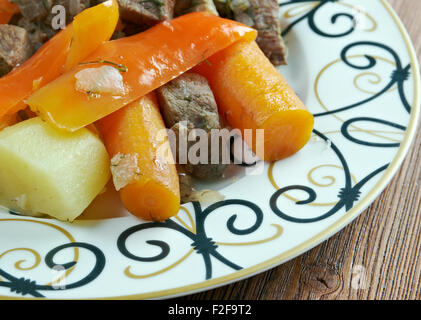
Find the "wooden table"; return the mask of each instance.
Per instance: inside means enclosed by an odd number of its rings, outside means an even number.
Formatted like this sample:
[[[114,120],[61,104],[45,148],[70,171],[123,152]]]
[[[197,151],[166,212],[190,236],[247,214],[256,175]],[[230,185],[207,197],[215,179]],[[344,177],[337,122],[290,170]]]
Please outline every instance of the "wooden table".
[[[389,185],[377,200],[350,225],[322,244],[302,255],[278,267],[249,279],[213,290],[185,297],[185,299],[345,299],[421,299],[421,145],[421,127],[419,127],[415,140],[401,168]],[[421,0],[389,0],[405,24],[413,41],[419,58],[421,58]],[[364,266],[367,287],[363,288],[354,285],[356,280],[364,274],[356,266]]]

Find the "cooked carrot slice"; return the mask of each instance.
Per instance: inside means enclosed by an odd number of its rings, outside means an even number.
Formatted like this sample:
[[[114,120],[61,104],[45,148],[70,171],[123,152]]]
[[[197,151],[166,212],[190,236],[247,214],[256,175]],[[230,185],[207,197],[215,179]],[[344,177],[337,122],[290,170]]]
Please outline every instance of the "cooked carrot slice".
[[[180,198],[178,174],[173,160],[163,120],[160,113],[154,93],[150,94],[134,102],[97,122],[98,127],[102,135],[105,144],[111,158],[113,178],[116,186],[119,191],[122,202],[128,211],[137,216],[146,220],[163,221],[178,213],[180,205]]]
[[[0,12],[5,12],[13,14],[15,14],[19,12],[19,10],[18,6],[14,3],[12,3],[8,0],[0,0]]]
[[[248,141],[251,148],[262,158],[268,161],[275,161],[289,156],[295,153],[303,147],[309,139],[312,131],[314,119],[303,103],[297,96],[284,78],[265,56],[254,41],[239,41],[228,48],[219,52],[208,59],[207,63],[202,63],[194,70],[208,79],[217,101],[220,112],[231,126],[241,130],[252,129],[254,142]],[[260,154],[255,143],[257,129],[264,129],[264,154]]]
[[[1,130],[9,126],[11,126],[19,122],[19,118],[17,114],[11,114],[13,115],[8,115],[4,117],[0,120],[0,130]]]
[[[13,13],[6,12],[0,11],[0,24],[5,24],[9,23],[9,22],[13,15]]]
[[[0,0],[0,24],[8,24],[13,15],[19,12],[19,9],[17,5],[13,3],[9,2],[9,0]]]

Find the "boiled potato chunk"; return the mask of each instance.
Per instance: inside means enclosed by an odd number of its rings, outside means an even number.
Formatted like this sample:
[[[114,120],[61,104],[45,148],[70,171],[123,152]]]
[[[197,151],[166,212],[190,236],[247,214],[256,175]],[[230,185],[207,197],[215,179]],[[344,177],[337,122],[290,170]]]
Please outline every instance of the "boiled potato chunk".
[[[32,118],[0,131],[0,205],[24,214],[32,215],[47,214],[60,220],[67,221],[72,221],[82,213],[92,201],[103,189],[110,177],[109,166],[110,168],[109,157],[101,140],[89,130],[83,129],[73,133],[61,131],[44,122],[39,118]]]

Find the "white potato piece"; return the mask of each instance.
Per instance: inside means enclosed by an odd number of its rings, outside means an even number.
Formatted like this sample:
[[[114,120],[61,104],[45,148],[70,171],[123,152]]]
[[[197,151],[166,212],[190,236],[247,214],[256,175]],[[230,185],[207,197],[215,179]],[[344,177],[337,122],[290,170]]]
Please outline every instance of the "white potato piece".
[[[80,215],[103,189],[110,177],[110,160],[102,141],[94,134],[85,128],[72,133],[59,130],[46,123],[39,118],[33,118],[17,124],[0,131],[0,205],[24,214],[32,215],[47,214],[62,221],[72,221]]]

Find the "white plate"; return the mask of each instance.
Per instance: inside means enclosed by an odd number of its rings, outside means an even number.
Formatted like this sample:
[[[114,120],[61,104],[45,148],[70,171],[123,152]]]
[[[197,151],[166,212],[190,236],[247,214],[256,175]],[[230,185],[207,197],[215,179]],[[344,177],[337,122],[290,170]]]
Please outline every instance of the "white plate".
[[[213,186],[226,196],[227,200],[205,208],[196,203],[185,205],[179,216],[164,223],[147,223],[129,215],[121,209],[116,195],[111,191],[99,198],[89,209],[83,219],[71,224],[49,219],[28,218],[0,210],[0,296],[21,298],[42,297],[58,299],[81,298],[152,298],[176,296],[211,288],[242,279],[280,264],[308,250],[338,231],[360,214],[382,191],[402,162],[414,135],[420,108],[420,91],[419,70],[415,54],[408,36],[397,16],[384,0],[306,1],[281,2],[285,36],[289,50],[289,66],[279,68],[316,118],[313,138],[304,149],[294,156],[274,164],[265,164],[263,174],[245,176],[243,168],[234,173],[233,177]],[[61,277],[61,283],[54,285],[54,280]]]

